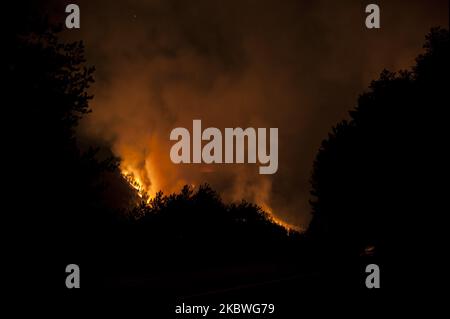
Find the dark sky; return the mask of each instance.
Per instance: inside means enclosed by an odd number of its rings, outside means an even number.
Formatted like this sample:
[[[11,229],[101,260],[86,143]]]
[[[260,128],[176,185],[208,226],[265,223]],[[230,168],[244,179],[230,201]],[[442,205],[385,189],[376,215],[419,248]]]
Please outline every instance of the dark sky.
[[[358,96],[384,68],[394,70],[410,67],[421,50],[425,35],[432,26],[448,26],[448,1],[243,1],[174,1],[170,0],[100,1],[75,1],[81,7],[81,30],[64,31],[67,39],[83,39],[86,45],[88,62],[97,68],[92,112],[82,124],[80,134],[111,144],[114,152],[123,159],[123,168],[135,174],[151,193],[159,189],[169,192],[178,190],[183,183],[194,184],[209,182],[227,200],[249,199],[271,209],[276,215],[292,224],[305,227],[310,219],[309,196],[309,180],[313,160],[320,144],[334,124],[347,117],[347,111],[354,107]],[[204,127],[279,127],[279,169],[275,175],[259,175],[256,165],[220,165],[209,167],[198,165],[174,165],[169,161],[170,131],[177,126],[191,128],[193,119],[201,119]],[[381,30],[365,29],[365,6],[373,2],[381,7]],[[58,1],[51,5],[52,12],[64,12],[65,2]]]

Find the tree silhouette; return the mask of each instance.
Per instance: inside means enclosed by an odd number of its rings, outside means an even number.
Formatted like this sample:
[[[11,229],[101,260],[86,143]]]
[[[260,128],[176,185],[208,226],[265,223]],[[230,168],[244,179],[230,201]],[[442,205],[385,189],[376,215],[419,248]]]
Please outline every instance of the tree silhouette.
[[[188,186],[184,186],[180,193],[167,195],[160,192],[148,203],[143,202],[130,213],[134,236],[143,236],[138,240],[134,240],[145,245],[156,241],[164,243],[163,249],[167,251],[167,247],[172,247],[171,253],[196,250],[203,251],[212,259],[216,255],[223,255],[220,248],[225,248],[233,251],[234,259],[241,255],[254,256],[258,254],[270,255],[270,248],[281,245],[290,238],[294,240],[295,234],[276,224],[271,220],[270,215],[262,210],[259,206],[247,202],[224,204],[218,195],[209,185],[203,184],[196,191]]]
[[[104,192],[111,175],[118,181],[120,177],[117,167],[117,161],[114,157],[98,158],[98,153],[94,147],[82,152],[76,140],[76,130],[79,120],[90,111],[89,102],[93,97],[87,92],[93,81],[93,68],[87,66],[84,56],[84,47],[81,42],[63,43],[56,37],[61,28],[51,27],[46,20],[20,20],[15,30],[6,36],[4,48],[5,76],[3,101],[8,122],[5,127],[7,153],[4,176],[4,185],[7,190],[7,201],[14,211],[11,215],[16,230],[16,253],[28,259],[21,264],[42,260],[42,273],[52,273],[59,267],[69,264],[71,258],[82,260],[89,259],[84,251],[86,247],[95,246],[95,240],[102,232],[101,228],[117,213],[105,200]]]
[[[425,255],[425,240],[433,231],[438,229],[440,209],[432,206],[433,199],[436,195],[435,177],[441,174],[437,165],[437,150],[442,147],[443,110],[449,106],[449,34],[447,30],[435,28],[426,36],[425,53],[418,56],[413,70],[396,73],[384,70],[379,79],[371,83],[370,90],[359,97],[356,108],[350,112],[350,120],[338,123],[322,144],[315,160],[311,180],[313,217],[307,233],[321,249],[334,256],[356,256],[369,253],[392,262]],[[406,263],[398,263],[396,267],[405,267]]]

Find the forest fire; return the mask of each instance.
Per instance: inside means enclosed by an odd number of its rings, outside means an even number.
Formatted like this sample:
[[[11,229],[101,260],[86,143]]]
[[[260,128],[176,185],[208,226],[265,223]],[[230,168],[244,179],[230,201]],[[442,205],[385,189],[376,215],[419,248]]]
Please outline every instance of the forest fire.
[[[129,184],[132,188],[136,190],[136,194],[144,201],[149,204],[152,198],[152,195],[156,194],[157,189],[153,192],[152,188],[147,188],[143,182],[138,171],[128,166],[127,169],[122,169],[122,174],[124,178]],[[270,221],[284,228],[289,231],[294,231],[301,232],[302,228],[298,226],[290,224],[282,220],[275,215],[272,210],[267,204],[263,203],[255,203],[260,206],[263,211],[267,213]],[[195,184],[191,184],[191,187],[195,188]]]
[[[152,197],[150,195],[150,190],[145,187],[145,185],[139,175],[139,174],[132,170],[125,170],[123,169],[121,173],[124,178],[132,188],[136,190],[136,194],[147,203],[149,203]]]
[[[276,216],[275,215],[272,211],[272,209],[267,205],[263,203],[261,206],[262,210],[269,214],[269,217],[272,222],[284,228],[289,231],[293,231],[302,232],[303,230],[301,227],[294,225],[288,223],[282,220]]]

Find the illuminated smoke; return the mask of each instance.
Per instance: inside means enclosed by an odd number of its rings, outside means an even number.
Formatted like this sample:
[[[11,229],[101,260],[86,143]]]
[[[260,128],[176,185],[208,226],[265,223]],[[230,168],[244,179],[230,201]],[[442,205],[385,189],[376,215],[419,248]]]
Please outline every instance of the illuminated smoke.
[[[285,221],[298,226],[307,226],[310,216],[308,182],[313,160],[321,141],[333,125],[345,117],[347,111],[355,105],[357,97],[384,67],[394,69],[409,67],[420,50],[425,35],[431,26],[448,24],[448,1],[381,2],[382,29],[369,33],[364,27],[364,6],[359,2],[309,1],[222,1],[201,0],[193,2],[165,0],[120,2],[79,0],[82,21],[81,30],[69,32],[66,37],[85,40],[89,62],[97,67],[92,107],[94,111],[82,124],[81,134],[110,144],[114,153],[122,158],[122,171],[132,176],[151,196],[160,189],[167,193],[179,191],[183,185],[207,182],[227,201],[246,199],[255,202]],[[170,131],[176,127],[190,128],[193,119],[201,119],[204,127],[279,127],[279,171],[272,176],[259,175],[254,165],[243,164],[221,165],[176,165],[171,163],[168,153],[172,144],[169,140]]]

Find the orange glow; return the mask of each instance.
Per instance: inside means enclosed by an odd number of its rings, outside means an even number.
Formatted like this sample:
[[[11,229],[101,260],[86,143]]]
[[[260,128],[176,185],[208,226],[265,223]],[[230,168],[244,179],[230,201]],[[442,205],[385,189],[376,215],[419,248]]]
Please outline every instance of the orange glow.
[[[149,203],[156,193],[151,186],[143,182],[144,179],[140,171],[128,165],[125,169],[121,169],[122,174],[125,179],[129,184],[132,187],[136,190],[138,196],[144,200]]]
[[[137,191],[138,196],[144,200],[147,204],[152,199],[159,190],[155,185],[154,178],[152,178],[152,184],[142,182],[147,178],[148,179],[153,176],[147,168],[143,172],[140,170],[135,168],[131,165],[122,164],[123,168],[121,170],[122,174],[127,182]],[[301,232],[302,228],[285,222],[276,216],[273,212],[269,205],[263,202],[260,206],[262,210],[268,213],[270,221],[288,230],[292,230]],[[191,188],[195,188],[195,184],[190,184]]]
[[[290,224],[285,222],[276,216],[272,211],[272,210],[267,204],[263,203],[261,206],[262,210],[269,214],[269,217],[272,222],[284,228],[289,231],[292,230],[300,232],[304,230],[301,227]]]

